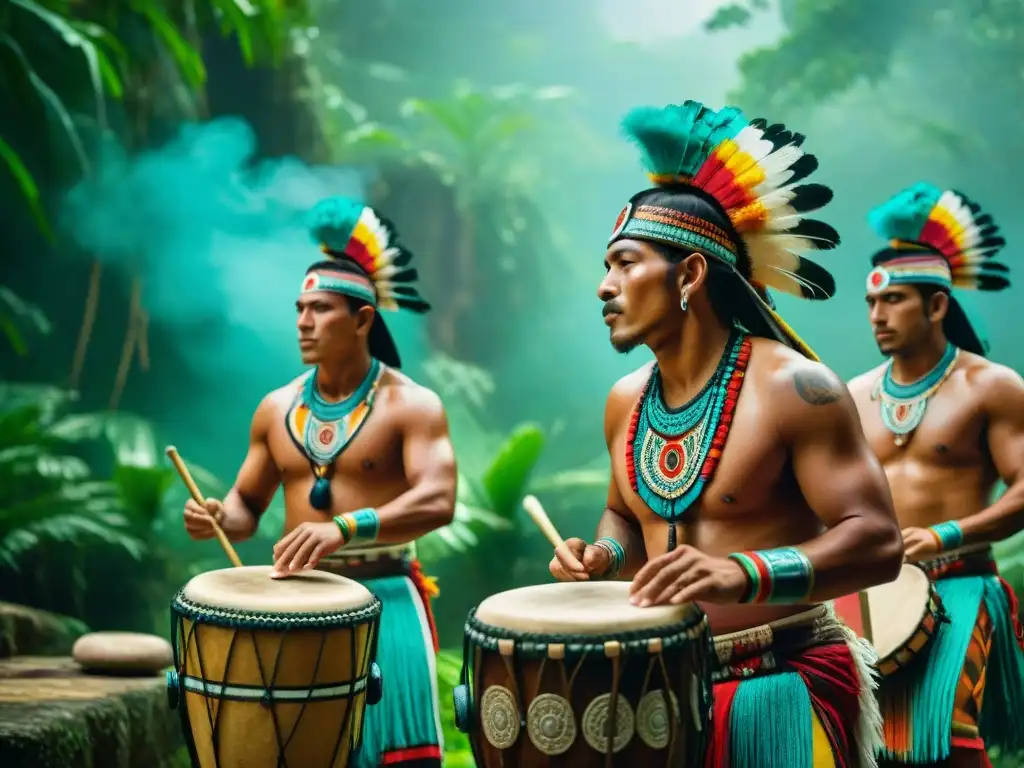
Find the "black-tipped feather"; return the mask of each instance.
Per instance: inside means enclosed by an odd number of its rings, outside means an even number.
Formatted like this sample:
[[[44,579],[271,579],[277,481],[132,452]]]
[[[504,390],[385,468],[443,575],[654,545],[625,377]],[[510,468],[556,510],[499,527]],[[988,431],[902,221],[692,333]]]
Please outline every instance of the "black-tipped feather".
[[[817,158],[811,154],[805,154],[799,158],[796,162],[794,162],[790,169],[794,174],[787,183],[794,184],[806,178],[817,169],[818,165]]]
[[[978,290],[989,291],[995,291],[1002,290],[1010,286],[1010,281],[1007,277],[996,275],[984,275],[976,278],[976,282]]]
[[[820,184],[806,184],[793,188],[793,197],[789,204],[797,213],[804,213],[818,209],[829,203],[833,197],[833,192],[830,188]]]
[[[825,269],[815,262],[808,259],[801,259],[796,274],[798,281],[801,285],[801,292],[804,298],[815,300],[825,300],[830,298],[835,294],[836,286],[833,276]]]
[[[805,238],[810,240],[816,250],[832,250],[840,243],[840,237],[837,231],[831,226],[823,222],[812,219],[804,219],[795,227],[788,230],[788,234]]]
[[[429,303],[421,299],[412,299],[400,296],[396,296],[395,301],[398,306],[413,312],[420,313],[425,313],[430,310],[431,306]]]
[[[396,273],[390,277],[390,282],[395,283],[406,283],[415,282],[418,278],[418,271],[414,268],[409,268]]]

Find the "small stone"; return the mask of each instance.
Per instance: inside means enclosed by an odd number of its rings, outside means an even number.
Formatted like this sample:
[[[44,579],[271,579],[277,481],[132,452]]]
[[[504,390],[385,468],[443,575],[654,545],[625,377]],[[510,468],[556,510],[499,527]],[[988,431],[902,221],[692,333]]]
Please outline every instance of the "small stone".
[[[154,674],[173,664],[173,653],[170,643],[165,639],[154,635],[129,632],[94,632],[82,636],[75,643],[72,650],[73,659],[86,671],[97,673],[111,673],[118,674],[133,673],[143,675]]]

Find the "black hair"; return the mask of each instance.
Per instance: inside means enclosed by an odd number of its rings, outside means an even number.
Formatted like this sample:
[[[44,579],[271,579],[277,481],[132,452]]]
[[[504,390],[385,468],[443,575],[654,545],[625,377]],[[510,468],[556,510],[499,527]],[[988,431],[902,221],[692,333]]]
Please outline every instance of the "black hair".
[[[717,319],[725,326],[731,326],[738,317],[737,309],[750,303],[749,289],[744,285],[735,271],[715,257],[705,253],[699,249],[687,248],[656,242],[648,242],[663,258],[673,264],[678,264],[694,252],[699,252],[705,256],[708,270],[704,282],[704,286],[708,300]]]

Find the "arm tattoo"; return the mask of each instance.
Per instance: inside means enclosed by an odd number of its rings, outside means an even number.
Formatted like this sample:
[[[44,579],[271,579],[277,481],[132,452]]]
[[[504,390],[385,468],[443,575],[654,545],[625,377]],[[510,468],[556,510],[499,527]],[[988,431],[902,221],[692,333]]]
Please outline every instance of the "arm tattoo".
[[[808,403],[815,406],[831,404],[839,400],[842,394],[840,389],[829,375],[817,370],[798,371],[794,376],[795,389],[801,398]]]

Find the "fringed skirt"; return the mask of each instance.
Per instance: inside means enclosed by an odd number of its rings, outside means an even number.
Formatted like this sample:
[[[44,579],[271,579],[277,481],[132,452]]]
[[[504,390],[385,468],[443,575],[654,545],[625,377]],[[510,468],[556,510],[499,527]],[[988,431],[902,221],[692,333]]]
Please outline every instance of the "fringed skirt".
[[[768,625],[715,638],[716,667],[711,741],[705,768],[874,768],[882,733],[871,668],[875,656],[869,645],[841,624],[830,607],[824,605]]]
[[[953,551],[921,564],[935,583],[946,617],[922,655],[906,668],[882,681],[879,696],[884,725],[884,757],[911,764],[930,763],[948,758],[952,748],[982,750],[995,746],[1008,753],[1024,749],[1024,655],[1015,594],[999,576],[990,547],[976,546]]]
[[[376,659],[383,673],[383,696],[381,702],[366,709],[362,746],[351,764],[355,768],[372,768],[395,765],[440,766],[443,747],[436,669],[437,638],[429,600],[438,593],[432,580],[423,576],[411,545],[340,551],[322,561],[319,567],[360,582],[378,597],[383,605]]]

